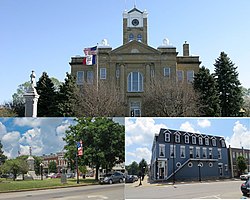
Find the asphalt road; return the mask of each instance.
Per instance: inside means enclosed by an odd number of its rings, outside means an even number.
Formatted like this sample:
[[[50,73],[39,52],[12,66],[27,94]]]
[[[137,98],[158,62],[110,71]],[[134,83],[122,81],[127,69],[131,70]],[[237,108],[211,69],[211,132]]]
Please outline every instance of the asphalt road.
[[[240,188],[243,181],[235,181],[225,181],[197,183],[177,184],[175,186],[171,185],[161,184],[145,184],[141,186],[138,186],[138,182],[131,184],[126,184],[125,189],[125,195],[126,199],[238,199],[242,198],[242,194]]]
[[[113,184],[111,185],[100,185],[86,186],[76,187],[64,188],[56,189],[42,190],[32,191],[22,192],[2,193],[0,195],[0,199],[9,200],[64,200],[117,200],[124,200],[124,184]]]

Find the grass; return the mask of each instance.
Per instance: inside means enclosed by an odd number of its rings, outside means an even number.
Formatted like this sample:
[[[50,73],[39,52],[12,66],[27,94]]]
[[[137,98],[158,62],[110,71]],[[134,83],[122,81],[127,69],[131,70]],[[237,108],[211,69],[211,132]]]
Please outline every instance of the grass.
[[[76,179],[68,179],[66,184],[62,184],[60,178],[56,178],[58,179],[54,179],[34,180],[19,180],[15,181],[8,179],[0,179],[0,192],[17,191],[31,189],[40,189],[45,188],[43,189],[49,188],[64,187],[78,185],[87,185],[96,184],[97,182],[93,179],[81,179],[79,180],[79,184],[76,183]]]

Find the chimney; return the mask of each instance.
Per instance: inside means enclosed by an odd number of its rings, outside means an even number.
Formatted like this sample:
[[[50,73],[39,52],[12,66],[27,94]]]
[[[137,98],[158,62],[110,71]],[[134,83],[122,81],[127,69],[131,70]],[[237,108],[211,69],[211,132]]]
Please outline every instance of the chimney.
[[[185,43],[183,45],[183,56],[189,56],[189,45],[186,40]]]

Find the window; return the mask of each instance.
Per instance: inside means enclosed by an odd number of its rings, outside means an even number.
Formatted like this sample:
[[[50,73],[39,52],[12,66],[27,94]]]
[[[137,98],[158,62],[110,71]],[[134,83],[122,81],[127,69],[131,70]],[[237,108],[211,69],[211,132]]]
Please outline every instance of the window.
[[[84,79],[84,71],[77,71],[77,84],[79,85],[83,85]]]
[[[87,83],[89,84],[93,84],[93,71],[87,71]]]
[[[228,165],[226,163],[224,166],[225,168],[226,173],[228,170]]]
[[[128,92],[142,92],[143,90],[143,77],[141,73],[139,72],[130,72],[128,76]]]
[[[170,158],[174,158],[172,157],[176,158],[176,145],[170,145]]]
[[[213,163],[211,161],[209,164],[209,167],[213,167]]]
[[[235,152],[231,152],[233,153],[233,158],[235,158],[236,154],[235,156]]]
[[[192,136],[192,144],[196,144],[196,137],[194,136]]]
[[[207,145],[208,147],[209,143],[209,138],[205,138],[205,145]]]
[[[200,147],[196,147],[196,158],[200,158]]]
[[[203,145],[203,138],[201,137],[199,137],[199,145]]]
[[[215,146],[216,146],[216,139],[212,139],[212,145]]]
[[[165,142],[170,142],[170,133],[165,133]]]
[[[185,158],[186,157],[185,154],[185,146],[180,146],[180,156],[181,158]]]
[[[192,70],[188,71],[187,72],[187,81],[188,83],[192,83],[194,79],[194,71]]]
[[[181,135],[177,134],[175,136],[175,141],[176,143],[180,143],[180,136]]]
[[[138,42],[142,42],[142,35],[140,34],[137,35],[137,40]]]
[[[206,159],[207,157],[207,148],[203,148],[203,152],[202,155],[203,159]]]
[[[129,35],[129,41],[130,41],[134,40],[134,36],[131,32]]]
[[[189,142],[189,135],[185,135],[185,143],[188,144]]]
[[[168,67],[164,67],[164,77],[170,78],[170,68]]]
[[[213,158],[212,153],[212,148],[209,148],[209,159],[212,159]]]
[[[188,167],[191,167],[189,168],[193,167],[193,163],[191,162],[189,162],[188,165]]]
[[[181,163],[179,162],[177,162],[176,165],[177,168],[181,167]]]
[[[191,145],[189,148],[190,156],[190,158],[194,158],[193,153],[194,155],[193,147]]]
[[[119,78],[120,76],[120,67],[118,66],[116,66],[116,78]]]
[[[221,149],[218,149],[218,159],[222,159]]]
[[[151,77],[154,77],[155,75],[155,70],[153,69],[151,69],[150,72]]]
[[[163,144],[159,144],[159,157],[165,157],[165,145]]]
[[[222,138],[221,142],[221,146],[224,147],[225,147],[225,142]]]
[[[100,79],[106,79],[106,68],[100,68]]]
[[[182,82],[183,80],[183,71],[181,70],[177,70],[177,81],[178,81]]]

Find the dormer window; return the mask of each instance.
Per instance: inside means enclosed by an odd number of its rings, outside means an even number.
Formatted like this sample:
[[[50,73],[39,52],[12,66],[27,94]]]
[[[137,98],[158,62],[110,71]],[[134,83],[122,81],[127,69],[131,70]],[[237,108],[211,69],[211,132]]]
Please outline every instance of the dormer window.
[[[222,138],[221,142],[221,146],[224,147],[225,147],[225,142]]]
[[[196,137],[194,136],[192,136],[192,144],[196,144]]]
[[[181,135],[177,134],[175,136],[175,141],[176,143],[180,143],[180,136]]]
[[[205,138],[205,145],[207,145],[208,147],[209,143],[209,138]]]
[[[165,133],[165,142],[170,142],[170,133]]]
[[[203,138],[201,137],[199,137],[199,145],[203,145]]]
[[[212,145],[215,146],[216,146],[216,139],[212,139]]]
[[[185,143],[188,144],[189,142],[189,135],[185,135]]]

